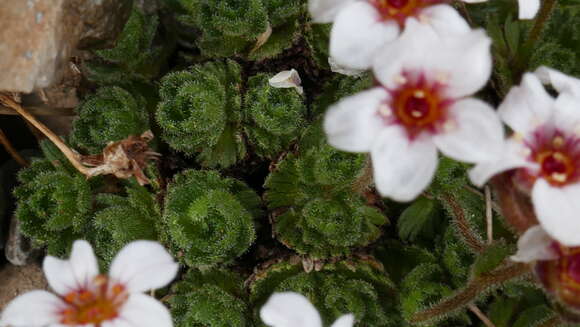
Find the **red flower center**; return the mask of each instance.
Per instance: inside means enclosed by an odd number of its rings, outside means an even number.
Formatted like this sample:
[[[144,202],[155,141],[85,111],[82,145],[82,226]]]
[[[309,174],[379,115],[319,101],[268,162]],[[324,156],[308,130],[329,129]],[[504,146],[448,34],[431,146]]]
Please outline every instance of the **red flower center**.
[[[72,291],[64,296],[63,300],[69,306],[61,311],[62,318],[60,323],[64,325],[69,325],[73,326],[77,325],[92,324],[98,327],[104,321],[111,320],[118,317],[120,307],[124,304],[128,297],[128,295],[123,285],[118,284],[110,285],[107,277],[103,275],[99,275],[95,279],[91,289],[84,289]]]
[[[436,133],[443,127],[447,119],[448,108],[453,101],[445,98],[442,92],[444,85],[438,82],[429,82],[427,78],[422,74],[415,75],[411,74],[403,74],[401,78],[400,86],[394,90],[389,90],[392,99],[384,105],[392,110],[379,110],[379,114],[390,123],[397,123],[405,128],[410,138],[414,138],[425,131]]]
[[[403,27],[406,19],[413,16],[417,16],[423,8],[436,4],[448,2],[448,0],[369,0],[370,3],[375,6],[384,20],[396,20],[401,27]]]

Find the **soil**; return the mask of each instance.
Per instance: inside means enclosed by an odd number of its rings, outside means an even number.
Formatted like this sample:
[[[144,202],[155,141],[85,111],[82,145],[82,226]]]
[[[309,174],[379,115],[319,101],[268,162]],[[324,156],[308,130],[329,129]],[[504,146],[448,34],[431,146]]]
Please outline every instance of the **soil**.
[[[7,265],[1,268],[0,269],[0,312],[2,312],[5,306],[13,299],[17,296],[29,291],[37,289],[48,289],[48,285],[41,268],[35,264],[20,267],[19,266]]]

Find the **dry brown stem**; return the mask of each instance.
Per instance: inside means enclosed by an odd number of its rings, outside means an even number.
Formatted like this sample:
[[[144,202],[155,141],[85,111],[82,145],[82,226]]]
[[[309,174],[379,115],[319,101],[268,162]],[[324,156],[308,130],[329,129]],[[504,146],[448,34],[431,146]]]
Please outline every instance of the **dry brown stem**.
[[[0,129],[0,141],[6,150],[12,157],[17,163],[24,167],[30,166],[27,160],[23,158],[13,146],[9,139],[8,138],[3,131],[3,130]]]

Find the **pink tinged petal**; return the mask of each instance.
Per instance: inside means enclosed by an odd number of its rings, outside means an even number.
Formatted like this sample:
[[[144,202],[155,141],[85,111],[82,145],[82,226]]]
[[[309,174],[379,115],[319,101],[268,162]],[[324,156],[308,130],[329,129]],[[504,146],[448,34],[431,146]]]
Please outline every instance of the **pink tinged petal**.
[[[92,282],[99,272],[97,260],[90,244],[83,240],[78,240],[74,242],[69,260],[62,260],[48,255],[44,260],[43,267],[48,283],[55,292],[61,295],[65,295],[69,292],[89,287]]]
[[[457,34],[459,35],[468,33],[471,30],[468,24],[462,16],[452,7],[448,5],[433,5],[435,6],[430,6],[421,12],[422,17],[424,17],[424,23],[431,25],[438,34],[442,35],[453,34]]]
[[[141,292],[162,287],[166,285],[174,279],[178,270],[178,264],[174,262],[172,257],[161,244],[151,241],[142,241],[133,241],[127,245],[117,254],[112,263],[109,275],[115,282],[119,282],[128,288],[129,292]]]
[[[540,8],[540,0],[518,0],[519,4],[519,19],[533,19],[536,15],[538,12]]]
[[[44,291],[37,290],[26,293],[15,298],[6,306],[0,318],[0,326],[25,327],[42,327],[57,324],[60,320],[59,311],[67,305],[54,294]]]
[[[553,260],[558,258],[558,253],[551,247],[554,241],[544,230],[539,224],[528,229],[518,240],[518,250],[516,254],[510,257],[512,261],[529,263],[540,260]]]
[[[318,312],[306,297],[294,292],[285,292],[281,293],[274,293],[260,310],[260,316],[263,322],[269,326],[276,327],[322,327],[322,322]]]
[[[172,327],[173,325],[172,319],[169,310],[160,302],[154,298],[140,293],[135,293],[130,295],[127,301],[122,307],[118,317],[114,322],[113,327],[132,327],[136,326],[143,327]]]
[[[430,138],[425,137],[411,141],[404,129],[395,126],[388,128],[380,133],[371,151],[371,155],[374,173],[375,184],[379,193],[396,201],[405,202],[415,199],[430,183],[436,170],[438,160],[436,147]]]
[[[334,322],[331,326],[332,327],[352,327],[354,324],[354,315],[350,314],[348,314],[342,316]]]
[[[580,79],[575,78],[567,75],[559,71],[543,66],[539,68],[533,73],[542,81],[542,83],[551,85],[560,93],[568,92],[576,96],[580,97]]]
[[[367,69],[372,66],[372,62],[379,49],[387,43],[397,38],[399,34],[399,25],[394,21],[383,21],[375,7],[366,2],[355,2],[347,6],[337,15],[331,31],[330,44],[330,54],[334,59],[338,65],[353,69]]]
[[[325,116],[324,123],[324,129],[328,139],[329,144],[341,150],[353,152],[369,152],[375,139],[380,130],[384,128],[385,124],[384,120],[379,116],[378,111],[381,104],[388,100],[389,94],[382,88],[373,88],[373,89],[361,92],[352,96],[344,98],[339,102],[329,108]]]
[[[347,5],[357,0],[309,0],[308,4],[308,8],[311,15],[314,23],[329,23],[333,21],[338,13],[342,9]]]
[[[333,57],[328,57],[328,62],[332,72],[333,72],[348,76],[358,76],[363,75],[361,74],[365,72],[365,70],[355,69],[353,69],[339,65]]]
[[[537,169],[537,165],[528,161],[527,158],[529,151],[524,144],[520,141],[511,138],[504,141],[502,147],[501,154],[493,160],[478,163],[476,166],[469,171],[469,175],[470,179],[474,185],[481,187],[491,178],[495,175],[516,168],[525,167],[533,170]]]
[[[496,113],[489,105],[482,101],[472,98],[468,98],[455,103],[449,108],[450,119],[446,124],[443,132],[434,136],[433,140],[441,152],[450,157],[457,160],[473,163],[495,160],[500,155],[503,148],[504,136],[503,127]]]
[[[579,217],[580,209],[580,203],[578,200],[580,197],[580,184],[574,184],[562,187],[555,187],[551,185],[544,179],[538,179],[534,185],[532,191],[532,199],[537,217],[544,230],[554,239],[564,245],[569,247],[580,246],[580,221]]]
[[[526,135],[532,132],[538,127],[546,122],[550,117],[554,103],[554,99],[548,94],[541,82],[535,74],[527,73],[523,76],[521,85],[512,88],[498,109],[499,114],[503,121],[513,130],[523,135]]]

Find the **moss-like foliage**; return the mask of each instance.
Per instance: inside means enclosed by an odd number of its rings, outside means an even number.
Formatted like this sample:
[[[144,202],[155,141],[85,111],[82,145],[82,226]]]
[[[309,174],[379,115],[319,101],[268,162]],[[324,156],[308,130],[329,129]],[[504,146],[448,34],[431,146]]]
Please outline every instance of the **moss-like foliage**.
[[[101,60],[89,62],[86,66],[89,79],[100,84],[115,84],[124,85],[132,81],[145,81],[156,77],[165,64],[172,48],[171,44],[158,44],[154,42],[159,29],[159,18],[155,15],[144,14],[139,9],[135,8],[125,26],[114,48],[94,51]],[[168,36],[158,39],[165,43],[170,43]]]
[[[167,225],[169,236],[175,247],[183,252],[183,258],[186,264],[193,267],[203,267],[231,261],[246,251],[255,239],[254,218],[260,214],[260,198],[243,183],[233,179],[220,177],[218,173],[211,171],[200,171],[188,170],[174,177],[173,183],[169,185],[165,203],[164,220]]]
[[[171,73],[162,78],[160,92],[161,100],[157,112],[157,120],[163,131],[163,139],[173,148],[191,155],[199,152],[198,159],[201,163],[207,166],[218,166],[227,167],[235,163],[245,155],[246,149],[238,128],[241,120],[241,96],[239,92],[241,87],[240,66],[233,61],[229,60],[224,62],[214,62],[192,67],[191,70]]]
[[[399,326],[397,317],[391,313],[396,302],[396,297],[392,282],[388,278],[380,266],[372,259],[354,259],[335,263],[327,264],[319,271],[305,272],[300,262],[291,261],[278,263],[271,266],[265,271],[259,273],[250,287],[250,297],[256,317],[260,308],[274,292],[294,291],[302,294],[308,298],[320,313],[326,325],[329,325],[340,316],[347,313],[353,313],[358,323],[354,326]]]
[[[296,139],[305,124],[306,107],[301,96],[293,89],[284,89],[271,87],[268,82],[270,76],[265,74],[259,74],[249,79],[248,84],[248,91],[245,96],[245,103],[247,107],[244,111],[246,120],[245,131],[248,137],[249,141],[255,148],[256,154],[268,157],[273,157],[283,150],[287,148],[292,141]]]
[[[364,156],[349,154],[338,151],[324,144],[308,147],[309,142],[320,143],[320,123],[310,127],[302,141],[300,154],[290,154],[277,165],[276,169],[267,179],[265,185],[267,189],[265,196],[269,208],[275,212],[273,229],[278,239],[287,246],[302,254],[306,254],[318,258],[348,254],[353,247],[364,246],[377,239],[381,234],[379,227],[387,222],[386,217],[376,208],[367,205],[366,199],[354,190],[354,184],[357,177],[363,173]]]
[[[93,207],[92,202],[94,193],[100,182],[100,178],[89,180],[78,172],[69,170],[65,160],[34,160],[31,166],[20,171],[18,178],[20,185],[13,190],[16,201],[15,217],[21,222],[22,232],[31,239],[36,247],[46,246],[49,254],[60,256],[66,254],[70,246],[75,239],[84,238],[92,228],[91,220]],[[54,150],[53,154],[57,154],[56,150],[45,143],[45,147]]]
[[[173,286],[170,304],[172,314],[176,327],[248,327],[253,326],[250,310],[248,310],[247,297],[243,288],[243,281],[237,274],[224,270],[212,270],[204,272],[192,269],[184,276],[183,280]]]
[[[110,194],[98,194],[96,198],[96,202],[98,209],[95,215],[95,223],[97,227],[105,231],[111,237],[111,244],[106,248],[113,254],[119,251],[123,246],[132,241],[137,240],[157,240],[161,226],[161,216],[160,209],[155,200],[155,196],[149,192],[146,188],[135,183],[132,183],[125,188],[126,195]]]
[[[275,56],[285,49],[291,46],[298,33],[298,20],[304,11],[303,0],[282,1],[278,0],[230,0],[218,1],[196,0],[179,0],[188,14],[182,17],[182,21],[187,25],[201,30],[201,36],[196,40],[196,44],[204,55],[212,57],[227,57],[237,55],[244,55],[254,59],[260,59]],[[271,29],[272,33],[264,44],[257,47],[258,39]]]
[[[140,135],[145,131],[150,129],[149,124],[148,114],[145,107],[145,100],[140,96],[135,96],[123,89],[118,87],[104,87],[97,90],[95,94],[87,98],[78,108],[79,116],[74,122],[71,140],[75,145],[92,153],[102,153],[103,148],[110,142],[118,141],[126,138],[131,135]]]

